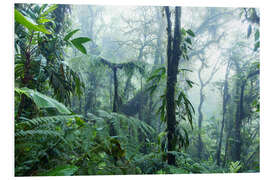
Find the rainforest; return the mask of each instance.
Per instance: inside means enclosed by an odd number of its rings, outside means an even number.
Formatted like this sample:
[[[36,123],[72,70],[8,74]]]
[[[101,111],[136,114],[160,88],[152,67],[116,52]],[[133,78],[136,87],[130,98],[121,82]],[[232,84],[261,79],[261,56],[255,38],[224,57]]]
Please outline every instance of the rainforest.
[[[148,6],[116,6],[53,4],[35,4],[19,3],[14,5],[14,113],[14,144],[15,176],[57,176],[102,175],[165,174],[216,173],[253,173],[260,172],[260,80],[260,11],[256,8],[247,8]]]

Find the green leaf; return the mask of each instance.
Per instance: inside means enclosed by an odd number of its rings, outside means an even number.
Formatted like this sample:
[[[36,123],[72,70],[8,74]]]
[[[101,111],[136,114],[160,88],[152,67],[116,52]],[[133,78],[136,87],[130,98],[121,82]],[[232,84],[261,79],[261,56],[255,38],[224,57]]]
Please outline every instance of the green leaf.
[[[44,26],[40,25],[36,25],[27,20],[17,9],[14,10],[15,14],[15,21],[19,23],[29,29],[29,31],[37,31],[42,32],[46,34],[51,34],[51,32],[47,30]]]
[[[185,41],[191,45],[192,45],[191,39],[190,38],[186,38]]]
[[[51,170],[44,173],[38,174],[41,176],[70,176],[74,174],[78,169],[78,167],[74,165],[65,165],[63,166],[59,166]]]
[[[41,93],[35,90],[24,87],[25,88],[15,88],[15,91],[20,94],[24,94],[31,99],[32,99],[38,108],[53,108],[57,109],[59,113],[66,114],[71,114],[71,112],[61,103],[56,100]]]
[[[186,36],[186,31],[183,27],[181,30],[181,34],[184,36]]]
[[[164,137],[167,135],[167,132],[163,131],[159,133],[158,136],[158,144],[161,144],[161,141],[163,138]]]
[[[73,45],[80,51],[85,54],[87,54],[86,48],[81,44],[76,43],[72,42]]]
[[[186,80],[186,81],[191,88],[193,87],[194,82],[190,80]]]
[[[40,15],[44,9],[49,5],[47,4],[43,4],[40,9],[39,12]]]
[[[64,40],[67,41],[77,32],[79,31],[79,29],[75,29],[77,30],[72,31],[65,36]]]
[[[76,38],[72,40],[71,39],[71,43],[80,51],[85,54],[87,54],[86,50],[84,46],[82,44],[87,42],[91,40],[90,38],[84,37],[78,37],[80,38]]]
[[[85,123],[85,121],[80,117],[75,117],[76,123],[78,126],[83,126]]]
[[[254,47],[254,51],[255,51],[259,50],[257,49],[260,48],[260,41],[259,41],[257,42],[256,42]]]
[[[190,36],[195,37],[195,35],[193,31],[189,29],[186,31]]]
[[[47,15],[56,9],[58,7],[55,3],[55,5],[50,6],[46,11],[41,14],[41,17],[43,17]]]
[[[48,22],[50,22],[54,20],[54,18],[48,19],[44,18],[40,18],[36,21],[38,21],[38,23],[42,24]]]
[[[71,41],[77,43],[81,44],[85,43],[89,41],[91,41],[91,39],[86,37],[78,37],[80,38],[76,38]]]
[[[255,41],[259,40],[260,34],[259,30],[256,30],[256,32],[254,36],[255,37]]]
[[[178,73],[179,72],[183,71],[194,72],[192,70],[186,69],[179,69]]]

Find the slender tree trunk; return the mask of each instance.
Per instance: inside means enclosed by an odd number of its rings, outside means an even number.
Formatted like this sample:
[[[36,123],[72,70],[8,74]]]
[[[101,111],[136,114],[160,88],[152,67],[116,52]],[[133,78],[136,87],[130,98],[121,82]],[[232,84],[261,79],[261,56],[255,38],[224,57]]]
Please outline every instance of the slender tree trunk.
[[[112,80],[112,76],[110,73],[109,77],[109,81],[110,85],[109,83],[110,90],[109,88],[110,96],[110,106],[112,109],[113,105],[113,101],[112,98],[113,100],[112,89],[112,82],[113,84]]]
[[[172,35],[171,26],[172,28],[170,17],[169,7],[165,7],[166,14],[167,18],[168,27],[167,28],[168,34],[167,61],[168,61],[167,66],[167,81],[166,100],[167,104],[166,109],[167,124],[168,134],[167,136],[168,140],[168,151],[173,151],[175,150],[176,142],[175,125],[176,126],[175,103],[174,99],[175,97],[175,87],[177,80],[177,76],[179,61],[181,54],[180,48],[181,36],[180,32],[181,24],[180,26],[181,11],[181,7],[175,7],[175,24],[174,31],[173,48],[172,45],[172,38],[171,33]],[[168,164],[173,165],[177,164],[176,163],[175,156],[169,152],[168,157]]]
[[[237,107],[236,119],[235,124],[235,137],[234,154],[234,161],[240,161],[241,159],[241,149],[242,143],[241,132],[242,120],[244,116],[243,105],[244,97],[245,81],[241,81],[240,84],[241,84],[240,91],[240,99],[238,104]]]
[[[203,144],[201,136],[202,123],[203,119],[202,107],[204,102],[204,98],[203,91],[205,84],[204,84],[202,79],[201,76],[201,72],[203,68],[203,64],[202,62],[200,69],[199,67],[198,75],[200,83],[200,94],[199,92],[200,96],[200,102],[198,106],[198,114],[199,112],[198,121],[198,142],[197,151],[198,155],[197,155],[199,159],[201,159],[201,155],[203,150]]]
[[[112,68],[113,72],[114,86],[114,94],[113,107],[113,111],[111,112],[118,112],[119,105],[118,102],[119,97],[118,96],[118,85],[117,72],[117,68],[115,67]],[[110,134],[111,136],[115,136],[116,134],[115,130],[112,123],[110,125]]]
[[[200,90],[200,102],[198,108],[199,115],[198,120],[198,127],[199,131],[198,136],[198,158],[201,159],[201,154],[203,150],[203,144],[201,136],[202,123],[203,119],[202,107],[204,100],[203,89],[203,85]]]
[[[225,153],[223,162],[222,167],[225,167],[226,163],[228,159],[228,152],[230,141],[229,140],[231,136],[232,128],[231,126],[229,129],[229,133],[228,131],[226,138]]]
[[[117,72],[117,68],[114,67],[113,70],[114,87],[114,93],[113,108],[113,112],[118,112],[118,85]]]
[[[222,143],[223,136],[223,132],[225,121],[225,115],[227,111],[226,106],[227,106],[228,96],[228,77],[229,73],[230,63],[228,62],[226,70],[224,86],[223,95],[223,113],[221,128],[219,137],[219,141],[217,153],[217,165],[220,165],[220,158]]]
[[[128,76],[125,86],[124,92],[124,96],[128,101],[129,95],[129,90],[131,85],[131,81],[133,74],[132,74],[128,75]]]

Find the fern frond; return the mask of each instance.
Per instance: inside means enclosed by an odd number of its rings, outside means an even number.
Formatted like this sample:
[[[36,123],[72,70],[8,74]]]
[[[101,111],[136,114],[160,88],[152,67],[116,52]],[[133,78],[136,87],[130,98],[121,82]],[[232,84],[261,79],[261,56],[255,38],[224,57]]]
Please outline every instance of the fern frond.
[[[47,136],[62,137],[62,133],[61,135],[60,133],[55,131],[56,130],[29,130],[23,131],[25,130],[21,130],[15,133],[15,137],[22,137],[37,136]]]
[[[77,115],[58,115],[56,116],[49,116],[33,118],[34,119],[23,118],[24,121],[20,123],[18,123],[19,126],[23,125],[24,127],[25,125],[29,127],[37,126],[43,124],[55,123],[62,122],[66,122],[67,120],[74,119],[76,117],[81,117]]]

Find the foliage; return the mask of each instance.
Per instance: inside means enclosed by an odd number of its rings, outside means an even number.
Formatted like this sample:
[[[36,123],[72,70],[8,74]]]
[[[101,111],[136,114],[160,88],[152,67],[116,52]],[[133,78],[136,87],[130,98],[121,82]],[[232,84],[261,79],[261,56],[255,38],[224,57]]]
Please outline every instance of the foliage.
[[[69,114],[71,113],[63,104],[56,101],[56,100],[34,90],[23,87],[25,88],[18,89],[20,88],[15,88],[15,92],[19,93],[20,95],[24,94],[25,95],[29,98],[35,103],[38,108],[53,108],[57,109],[59,113],[65,114]]]
[[[15,21],[19,23],[28,28],[29,31],[38,31],[48,34],[52,34],[49,31],[42,26],[38,25],[36,25],[27,20],[16,8],[15,10]],[[40,21],[43,22],[45,21]]]
[[[180,55],[182,56],[184,60],[189,60],[188,52],[188,48],[190,50],[192,50],[192,42],[191,38],[194,38],[195,36],[194,32],[190,29],[186,30],[183,28],[181,30],[181,34],[182,42],[180,46],[182,54]]]
[[[41,176],[70,176],[74,174],[78,169],[78,167],[73,165],[66,165],[62,166],[59,166],[47,172],[39,174]]]
[[[246,32],[233,32],[234,28],[226,35],[222,34],[218,39],[214,37],[226,30],[235,14],[231,13],[227,14],[227,8],[203,8],[199,11],[195,8],[190,8],[182,18],[196,16],[196,21],[190,23],[184,20],[185,28],[180,29],[181,37],[179,66],[174,98],[176,118],[173,142],[175,149],[168,151],[167,110],[166,93],[167,69],[164,63],[166,47],[165,27],[161,7],[136,7],[134,17],[126,14],[104,21],[104,14],[109,12],[107,8],[95,6],[83,6],[36,4],[15,4],[15,34],[14,39],[15,57],[15,133],[15,176],[63,176],[86,175],[169,174],[258,172],[260,168],[260,137],[259,120],[260,104],[259,81],[260,65],[259,60],[260,36],[259,23],[260,14],[256,8],[242,9],[246,20],[250,25]],[[198,101],[199,88],[193,73],[197,71],[196,57],[205,57],[201,59],[203,68],[202,79],[209,75],[210,62],[220,58],[229,68],[227,82],[220,78],[221,71],[212,78],[219,80],[207,86],[202,97],[207,105],[202,110],[204,117],[204,123],[200,131],[197,125],[196,109],[200,105]],[[119,111],[113,113],[114,85],[116,76],[119,104]],[[204,141],[201,159],[197,158],[198,144],[198,133]],[[220,151],[220,163],[218,166],[216,154],[219,138],[222,143]],[[234,155],[237,148],[238,137],[241,141],[239,161]],[[227,90],[227,103],[222,107],[222,96]],[[173,155],[176,159],[175,165],[169,165],[167,161]],[[227,46],[220,47],[219,39]],[[241,122],[239,128],[236,125],[237,120]],[[224,116],[224,128],[222,124],[222,116]],[[241,135],[236,137],[236,130]],[[220,134],[222,128],[224,136]]]
[[[44,90],[44,82],[48,81],[50,86],[53,88],[55,96],[59,101],[67,103],[71,93],[76,93],[81,96],[83,84],[80,80],[80,75],[76,72],[72,71],[63,60],[63,48],[69,44],[75,44],[69,42],[67,38],[66,39],[54,33],[55,22],[54,21],[53,13],[57,7],[56,5],[49,6],[45,5],[41,6],[37,5],[29,5],[28,8],[20,8],[20,12],[15,8],[15,32],[17,36],[15,38],[15,45],[17,54],[15,56],[15,70],[16,78],[21,85],[27,87],[40,90]],[[81,38],[83,38],[84,43],[90,40],[90,39],[81,37],[70,40],[77,42],[76,47],[81,46]],[[36,25],[27,20],[26,17],[32,21],[38,23]],[[30,31],[26,31],[23,27],[25,27]],[[51,33],[47,34],[50,32],[46,29],[50,29]],[[17,22],[23,26],[22,28]]]
[[[237,162],[231,162],[229,168],[230,172],[233,173],[237,173],[240,169],[242,166],[239,161],[235,161]]]

